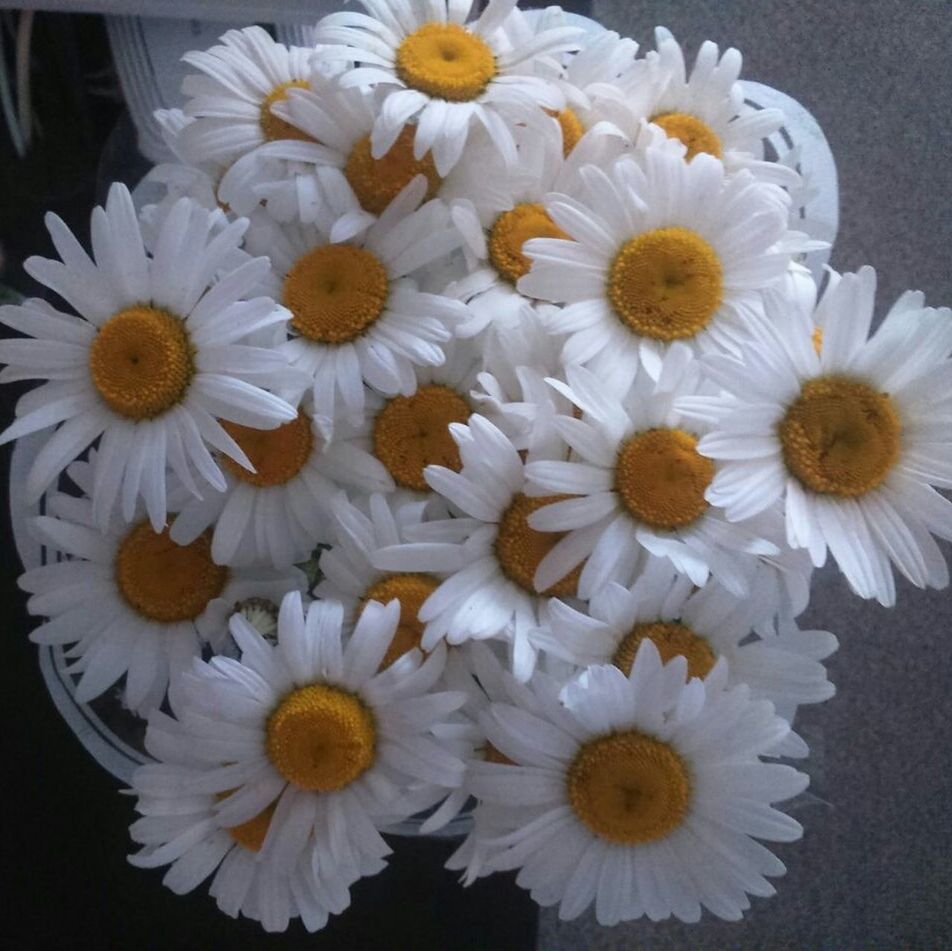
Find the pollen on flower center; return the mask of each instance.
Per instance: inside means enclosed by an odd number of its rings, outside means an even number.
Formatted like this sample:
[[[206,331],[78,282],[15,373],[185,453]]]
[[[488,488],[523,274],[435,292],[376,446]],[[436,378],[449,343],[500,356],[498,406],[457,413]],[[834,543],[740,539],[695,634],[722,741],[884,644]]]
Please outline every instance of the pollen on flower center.
[[[402,573],[388,576],[372,585],[366,591],[358,609],[358,614],[367,602],[372,600],[385,604],[396,598],[400,604],[400,619],[392,640],[380,665],[381,670],[388,667],[410,650],[420,647],[424,626],[418,617],[421,605],[438,586],[440,582],[432,576],[418,573]]]
[[[716,655],[705,638],[697,634],[689,627],[678,621],[637,622],[620,643],[612,658],[612,663],[627,675],[631,672],[638,649],[644,639],[654,642],[663,663],[667,662],[678,656],[683,656],[687,659],[688,677],[704,678],[716,663]]]
[[[413,148],[415,130],[414,126],[407,125],[402,130],[396,141],[387,153],[378,159],[372,157],[370,136],[365,136],[355,143],[347,157],[344,173],[362,208],[371,214],[380,215],[405,186],[409,184],[417,175],[424,174],[428,186],[424,201],[433,198],[440,186],[442,180],[437,172],[432,154],[428,152],[420,159],[414,159]]]
[[[375,760],[376,730],[371,711],[358,697],[337,687],[321,684],[313,684],[295,690],[286,696],[268,719],[266,729],[266,752],[273,766],[285,780],[305,790],[325,792],[340,790],[361,776]]]
[[[322,344],[340,344],[358,339],[383,314],[389,294],[389,280],[384,266],[375,255],[363,249],[345,244],[329,244],[314,248],[296,261],[284,280],[283,301],[292,313],[291,326],[300,335]]]
[[[579,141],[584,133],[583,126],[576,113],[569,107],[562,110],[546,110],[547,113],[557,120],[561,129],[563,142],[563,156],[567,158]]]
[[[204,612],[209,602],[220,595],[228,579],[228,569],[212,562],[210,546],[210,532],[206,532],[190,544],[181,546],[172,541],[167,529],[157,534],[147,520],[134,525],[118,546],[114,569],[116,583],[120,593],[129,606],[145,618],[162,623],[173,623],[195,619]]]
[[[672,832],[684,821],[690,805],[691,789],[687,769],[680,755],[668,744],[636,731],[632,730],[598,737],[582,745],[568,769],[566,780],[569,803],[578,817],[593,833],[610,842],[621,845],[643,844],[663,838]]]
[[[314,142],[313,137],[272,112],[271,107],[276,103],[287,99],[289,90],[294,88],[309,89],[309,83],[304,80],[295,80],[282,83],[274,88],[262,102],[260,108],[259,122],[263,136],[267,141],[286,140],[292,140]]]
[[[720,138],[707,123],[690,114],[678,112],[668,112],[654,116],[648,121],[662,128],[668,137],[680,140],[685,146],[687,150],[685,158],[689,161],[700,153],[707,153],[719,159],[724,155]]]
[[[222,461],[229,471],[239,479],[259,488],[283,485],[299,474],[310,458],[314,447],[314,438],[309,417],[299,410],[297,418],[272,430],[261,430],[224,420],[220,421],[222,426],[246,454],[254,467],[256,472],[250,471],[229,457],[223,456]]]
[[[480,96],[498,72],[493,51],[483,39],[458,24],[430,22],[424,25],[406,37],[396,51],[396,73],[407,86],[434,97],[454,102],[470,101]]]
[[[169,410],[184,398],[195,371],[193,351],[183,320],[163,310],[145,305],[137,305],[118,312],[104,323],[93,340],[90,350],[89,365],[92,382],[98,393],[113,411],[132,420],[151,419]]]
[[[531,261],[522,251],[525,242],[534,238],[552,238],[569,239],[569,235],[554,222],[540,203],[522,203],[498,216],[490,231],[488,243],[489,257],[495,268],[504,279],[514,283],[530,271]]]
[[[541,532],[529,527],[528,519],[531,514],[544,506],[570,498],[566,495],[529,497],[519,493],[514,496],[510,505],[500,518],[495,545],[495,553],[503,574],[511,581],[529,593],[560,597],[573,596],[577,590],[581,566],[576,568],[544,592],[537,592],[533,584],[533,578],[540,563],[558,541],[565,536],[565,532]]]
[[[864,382],[841,376],[825,376],[808,380],[802,385],[800,395],[789,407],[777,430],[786,466],[807,488],[815,492],[843,497],[859,496],[879,486],[899,459],[902,433],[902,424],[895,406],[888,394],[878,392]]]
[[[426,466],[432,464],[458,471],[462,468],[459,450],[448,429],[451,423],[466,423],[473,410],[464,397],[447,386],[434,384],[419,387],[413,396],[398,396],[388,400],[375,419],[373,430],[374,452],[400,486],[424,492],[429,488],[423,474]]]
[[[628,512],[636,519],[655,529],[671,531],[687,526],[703,514],[707,507],[705,493],[714,475],[714,462],[696,452],[697,438],[683,430],[659,428],[636,434],[626,441],[619,450],[615,468],[615,489]]]
[[[625,243],[611,264],[607,289],[608,297],[619,319],[637,334],[663,341],[691,338],[706,328],[720,306],[723,292],[722,266],[719,258],[709,243],[693,231],[680,227],[668,227],[641,233]]]
[[[277,805],[277,800],[267,806],[260,813],[248,820],[235,826],[228,827],[225,829],[232,839],[245,848],[254,852],[260,851],[267,833]],[[220,801],[227,799],[230,792],[216,794],[216,798]]]

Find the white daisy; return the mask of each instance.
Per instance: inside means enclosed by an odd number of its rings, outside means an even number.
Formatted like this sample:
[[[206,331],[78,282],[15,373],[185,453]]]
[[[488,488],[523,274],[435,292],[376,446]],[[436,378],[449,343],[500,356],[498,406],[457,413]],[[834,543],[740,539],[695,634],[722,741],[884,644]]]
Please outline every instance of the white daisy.
[[[758,756],[770,750],[790,729],[768,702],[751,700],[746,686],[725,687],[726,665],[718,664],[705,682],[694,679],[685,684],[686,661],[680,657],[663,666],[653,643],[644,641],[628,678],[614,666],[592,667],[564,689],[560,704],[555,688],[540,677],[533,685],[541,711],[494,703],[482,721],[490,741],[516,764],[474,763],[471,784],[477,795],[507,819],[505,833],[484,841],[493,870],[519,869],[517,880],[541,906],[558,905],[561,919],[574,919],[594,902],[597,921],[605,926],[644,916],[656,921],[673,917],[690,922],[699,921],[702,905],[723,919],[738,920],[750,905],[748,895],[770,896],[776,891],[766,878],[784,874],[784,865],[754,838],[791,842],[803,834],[800,824],[770,805],[801,793],[809,779],[789,766],[762,763]]]
[[[534,641],[542,649],[581,667],[612,663],[628,675],[641,641],[650,639],[665,662],[678,655],[686,657],[689,677],[706,677],[720,657],[728,662],[728,684],[747,683],[753,699],[766,699],[785,709],[828,699],[835,693],[821,661],[837,648],[836,638],[827,631],[800,631],[792,621],[775,636],[751,639],[754,621],[760,612],[756,591],[752,598],[737,598],[712,579],[701,589],[663,563],[652,564],[629,590],[611,582],[594,595],[585,614],[557,601],[550,605],[548,626],[534,633]]]
[[[115,518],[103,533],[93,519],[93,506],[89,499],[56,494],[48,500],[49,515],[38,517],[33,524],[45,544],[68,558],[29,570],[19,578],[19,586],[31,594],[27,607],[31,614],[50,618],[31,632],[30,639],[38,644],[69,645],[65,656],[76,661],[68,671],[81,674],[76,691],[77,701],[87,702],[101,695],[124,675],[124,705],[143,716],[163,702],[171,673],[184,669],[207,642],[216,650],[222,647],[227,633],[227,620],[237,602],[256,597],[278,602],[287,591],[304,588],[304,576],[298,570],[241,572],[217,566],[211,558],[209,534],[203,534],[184,547],[172,541],[166,528],[157,533],[143,514],[130,526]],[[70,477],[88,491],[94,479],[88,464],[70,466]]]
[[[388,152],[406,125],[415,119],[414,154],[418,159],[431,151],[438,174],[446,175],[462,156],[471,127],[483,125],[511,167],[518,163],[511,129],[515,118],[541,107],[559,111],[565,104],[562,95],[551,82],[530,73],[540,57],[577,47],[578,28],[564,27],[542,32],[527,43],[514,48],[502,29],[517,0],[491,0],[475,22],[465,23],[473,3],[444,0],[422,3],[405,0],[360,0],[369,15],[347,12],[328,15],[319,22],[315,35],[319,60],[363,64],[341,76],[343,86],[382,86],[383,97],[372,135],[372,157],[379,158]]]
[[[698,349],[730,348],[751,318],[762,313],[762,291],[783,278],[796,242],[786,230],[788,198],[781,188],[757,183],[746,171],[726,178],[723,165],[711,156],[699,155],[688,165],[667,150],[647,149],[643,166],[629,156],[619,160],[606,172],[592,165],[582,168],[580,198],[554,194],[546,202],[547,213],[572,239],[542,238],[527,242],[523,251],[533,261],[531,271],[519,280],[517,289],[530,296],[568,305],[551,322],[552,331],[570,334],[562,355],[566,363],[586,363],[611,387],[625,388],[641,362],[647,372],[657,378],[663,356],[672,341],[683,341]]]
[[[570,497],[533,512],[528,523],[538,531],[567,533],[539,564],[534,583],[542,590],[586,560],[579,579],[578,594],[588,600],[609,580],[628,586],[654,558],[666,560],[700,587],[712,575],[736,595],[746,596],[758,556],[776,556],[780,550],[771,539],[781,531],[779,519],[764,511],[759,520],[734,525],[704,499],[716,466],[697,451],[699,432],[696,427],[685,429],[674,404],[678,397],[696,392],[700,368],[685,345],[671,347],[660,368],[658,383],[642,374],[623,401],[604,390],[601,379],[585,368],[570,365],[566,371],[568,384],[550,381],[582,411],[582,419],[560,415],[553,424],[575,455],[572,461],[536,460],[526,465],[526,477],[536,492],[563,493]]]
[[[253,26],[240,30],[229,30],[221,38],[221,43],[207,50],[187,52],[182,60],[202,73],[186,75],[181,89],[187,98],[184,113],[195,120],[182,130],[179,140],[181,151],[194,166],[212,163],[225,167],[267,142],[279,140],[294,140],[310,144],[310,138],[274,113],[271,105],[286,98],[291,88],[308,88],[313,50],[301,47],[287,47],[277,42],[260,26]]]
[[[329,539],[333,547],[321,553],[319,566],[324,577],[315,590],[315,597],[341,602],[346,622],[357,617],[365,604],[370,601],[388,603],[395,598],[400,604],[400,622],[382,663],[386,668],[410,649],[420,648],[424,626],[418,617],[419,607],[447,575],[461,566],[461,559],[457,546],[450,543],[408,544],[412,529],[424,522],[427,501],[409,500],[372,494],[364,512],[341,492],[331,501],[332,531]],[[378,552],[394,545],[403,545],[401,568],[395,572],[381,570],[374,565]],[[418,561],[423,556],[427,565],[440,564],[439,570],[417,571]]]
[[[425,599],[417,614],[425,626],[421,646],[428,651],[444,637],[451,646],[471,639],[502,638],[509,643],[514,672],[521,681],[531,676],[536,654],[527,634],[539,625],[546,612],[547,599],[532,586],[538,564],[561,536],[544,534],[529,527],[529,515],[554,498],[527,496],[523,461],[510,441],[494,424],[479,415],[473,415],[467,426],[454,424],[451,428],[463,464],[460,472],[434,465],[425,470],[428,484],[462,513],[463,517],[432,520],[406,532],[414,543],[390,546],[376,553],[375,564],[382,570],[400,571],[410,558],[417,571],[439,572],[448,564],[441,546],[455,545],[460,566]],[[578,574],[566,572],[567,577],[552,580],[545,594],[561,597],[574,597]],[[441,544],[439,551],[431,551],[433,541]]]
[[[543,203],[550,192],[571,193],[578,189],[578,170],[586,164],[604,165],[619,153],[614,140],[595,131],[580,140],[568,158],[563,157],[562,135],[556,122],[540,126],[533,122],[515,130],[520,165],[509,170],[491,149],[470,149],[445,196],[452,203],[453,218],[466,240],[465,248],[471,260],[471,273],[448,288],[446,292],[467,302],[472,316],[456,330],[460,336],[472,337],[488,329],[493,333],[503,328],[515,328],[530,318],[534,302],[516,289],[517,281],[529,272],[531,263],[522,247],[533,238],[569,238],[548,214]]]
[[[179,895],[192,891],[211,875],[209,891],[220,910],[234,919],[240,914],[259,923],[269,932],[284,932],[292,919],[299,917],[307,930],[312,932],[325,927],[329,914],[341,914],[350,904],[349,886],[362,875],[374,874],[386,865],[380,858],[365,860],[360,868],[335,867],[327,870],[316,860],[313,845],[304,848],[291,867],[261,860],[259,854],[275,811],[274,803],[266,806],[250,820],[228,826],[222,825],[214,811],[226,794],[186,791],[184,786],[199,784],[207,768],[205,761],[190,754],[188,736],[181,723],[159,711],[152,712],[145,740],[146,749],[158,762],[134,773],[131,791],[138,795],[136,809],[141,815],[130,827],[131,838],[143,848],[128,858],[131,864],[142,869],[170,865],[162,883]]]
[[[342,644],[342,605],[332,602],[314,602],[304,611],[300,596],[292,593],[281,602],[276,645],[272,645],[238,616],[232,617],[231,632],[242,652],[240,661],[217,656],[208,663],[197,662],[178,679],[176,708],[181,729],[167,733],[153,725],[167,760],[185,753],[197,764],[194,773],[170,773],[168,766],[145,766],[136,776],[136,786],[153,796],[229,794],[215,805],[216,823],[229,828],[252,820],[271,805],[274,809],[258,857],[283,869],[296,868],[303,852],[309,852],[312,869],[326,882],[377,866],[390,849],[377,831],[406,818],[417,808],[420,783],[439,790],[459,786],[464,765],[430,736],[431,729],[464,703],[462,694],[431,691],[442,672],[446,652],[439,648],[422,661],[419,651],[412,651],[381,672],[380,666],[400,620],[399,604],[368,603],[348,639]]]
[[[222,263],[237,250],[248,222],[236,221],[213,236],[214,218],[187,197],[178,201],[162,225],[154,253],[147,256],[129,191],[118,183],[111,188],[105,209],[97,208],[92,216],[93,263],[59,217],[47,215],[47,225],[62,262],[34,257],[24,263],[28,273],[67,301],[82,317],[62,313],[39,299],[0,308],[0,322],[37,339],[0,342],[1,380],[42,379],[49,382],[19,399],[16,421],[0,436],[0,443],[52,426],[59,426],[34,461],[27,480],[27,496],[34,501],[91,442],[101,437],[93,499],[97,523],[104,528],[114,506],[120,502],[124,517],[131,520],[137,498],[144,498],[153,527],[160,531],[166,522],[166,466],[198,497],[192,470],[217,489],[224,489],[224,478],[209,450],[209,445],[249,468],[250,462],[218,420],[263,428],[274,427],[296,418],[294,407],[261,388],[287,380],[288,364],[283,354],[246,345],[250,333],[285,323],[289,313],[268,298],[244,299],[269,271],[267,259],[250,259],[235,270],[220,274]]]
[[[738,356],[710,357],[709,376],[724,389],[723,397],[686,399],[681,410],[703,420],[711,430],[698,444],[698,450],[720,465],[707,496],[732,519],[744,518],[783,502],[788,544],[808,550],[816,566],[823,565],[828,548],[856,593],[889,606],[895,601],[895,586],[890,562],[917,587],[947,585],[949,569],[932,535],[952,540],[952,504],[932,487],[952,488],[952,323],[949,310],[925,308],[921,292],[904,293],[869,340],[876,285],[875,270],[865,267],[855,274],[831,275],[814,320],[795,302],[772,295],[768,317]],[[815,325],[822,328],[822,338],[814,336]]]
[[[739,81],[743,56],[732,47],[720,55],[717,45],[709,41],[702,43],[692,70],[688,71],[681,47],[668,30],[658,27],[655,32],[657,51],[648,52],[642,67],[622,74],[614,84],[598,87],[599,112],[621,129],[639,149],[666,137],[685,146],[684,160],[691,162],[697,154],[708,154],[722,160],[728,174],[744,168],[762,181],[795,188],[800,182],[799,176],[791,166],[764,160],[764,140],[783,126],[784,116],[779,108],[757,109],[745,103],[743,88]]]
[[[224,493],[207,493],[205,498],[185,505],[171,527],[171,538],[184,545],[213,526],[211,553],[216,564],[240,566],[269,563],[278,569],[306,559],[320,541],[327,541],[329,501],[343,484],[365,491],[391,491],[392,483],[384,467],[365,450],[360,441],[339,430],[332,439],[330,422],[301,408],[296,419],[274,430],[267,431],[225,423],[224,427],[253,462],[253,473],[224,458],[228,487]]]
[[[260,215],[248,233],[247,246],[254,253],[268,253],[273,267],[264,288],[291,312],[290,328],[296,335],[281,348],[293,366],[311,378],[314,404],[332,418],[339,398],[349,419],[358,424],[364,417],[364,382],[387,395],[412,394],[416,387],[415,366],[437,366],[445,360],[441,345],[450,339],[453,325],[468,313],[461,302],[419,291],[410,274],[450,254],[461,242],[444,205],[437,200],[418,207],[424,182],[421,177],[405,188],[368,230],[347,240],[335,233],[336,220],[329,218],[308,225],[280,224]]]

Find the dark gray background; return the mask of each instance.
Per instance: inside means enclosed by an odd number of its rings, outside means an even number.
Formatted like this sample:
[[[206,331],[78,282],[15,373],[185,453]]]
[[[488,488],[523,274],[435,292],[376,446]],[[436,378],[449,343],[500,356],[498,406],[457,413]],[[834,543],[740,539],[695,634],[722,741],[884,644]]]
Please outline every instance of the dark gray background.
[[[806,827],[804,841],[775,849],[788,866],[788,876],[775,880],[779,894],[768,900],[756,899],[742,924],[724,923],[707,915],[699,926],[639,921],[609,929],[597,927],[591,914],[571,923],[559,922],[553,910],[543,911],[538,948],[548,951],[592,949],[745,948],[767,949],[952,948],[952,714],[952,599],[948,592],[921,592],[901,583],[897,608],[889,611],[854,597],[835,574],[825,570],[816,580],[807,625],[832,629],[842,645],[829,666],[839,694],[804,719],[804,730],[820,742],[813,766],[814,790],[824,801],[797,814]],[[842,271],[871,263],[879,272],[878,314],[906,288],[922,289],[929,304],[952,305],[952,160],[950,64],[952,9],[948,3],[887,0],[767,0],[738,2],[594,0],[594,16],[608,26],[653,48],[653,27],[665,24],[692,53],[705,38],[744,53],[744,77],[774,86],[801,101],[819,119],[836,157],[840,177],[841,225],[831,264]]]

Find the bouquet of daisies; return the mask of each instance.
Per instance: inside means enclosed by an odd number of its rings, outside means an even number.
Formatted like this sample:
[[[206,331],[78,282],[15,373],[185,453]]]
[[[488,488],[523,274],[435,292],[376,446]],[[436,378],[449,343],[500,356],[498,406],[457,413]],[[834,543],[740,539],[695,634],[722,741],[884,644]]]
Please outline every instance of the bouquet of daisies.
[[[22,399],[2,441],[47,432],[27,478],[30,498],[47,500],[34,529],[57,557],[20,577],[39,624],[32,640],[66,651],[81,702],[120,687],[128,715],[146,718],[148,763],[135,772],[134,866],[168,868],[163,881],[177,893],[208,885],[221,910],[281,931],[297,916],[312,931],[349,906],[351,884],[382,869],[390,847],[380,834],[411,818],[424,835],[465,822],[466,836],[448,863],[468,883],[495,870],[518,870],[517,883],[568,919],[593,905],[599,921],[740,916],[785,868],[763,843],[798,839],[802,826],[775,806],[803,792],[808,777],[784,761],[809,755],[792,725],[797,708],[833,695],[823,661],[838,645],[830,632],[799,629],[813,570],[831,556],[859,597],[894,603],[894,568],[919,587],[946,585],[949,571],[933,536],[952,539],[952,505],[935,489],[952,487],[952,319],[907,292],[871,335],[876,273],[825,274],[821,293],[802,258],[824,245],[796,228],[807,187],[792,158],[766,156],[763,142],[784,116],[744,104],[739,53],[704,43],[692,68],[667,30],[642,54],[634,40],[576,26],[555,7],[531,18],[503,0],[471,18],[471,0],[361,0],[366,12],[337,12],[317,24],[315,48],[285,48],[258,27],[225,33],[217,47],[189,55],[184,109],[157,115],[176,160],[149,173],[155,201],[141,209],[118,183],[92,215],[90,255],[55,215],[46,220],[59,260],[30,258],[25,269],[62,300],[0,307],[0,321],[27,336],[0,343],[2,379],[43,381]]]

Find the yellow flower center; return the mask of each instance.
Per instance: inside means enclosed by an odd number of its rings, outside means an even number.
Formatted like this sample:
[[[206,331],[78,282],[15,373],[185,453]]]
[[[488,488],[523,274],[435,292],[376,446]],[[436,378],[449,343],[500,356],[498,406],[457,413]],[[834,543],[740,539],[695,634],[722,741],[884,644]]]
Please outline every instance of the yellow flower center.
[[[513,283],[530,271],[531,261],[522,251],[525,242],[534,238],[552,238],[569,239],[569,235],[554,222],[540,203],[522,203],[503,213],[497,218],[490,231],[488,245],[490,261],[505,280]]]
[[[631,239],[624,244],[611,265],[607,290],[608,297],[618,317],[635,333],[663,341],[690,338],[703,331],[720,307],[723,290],[721,262],[712,247],[694,231],[679,227],[667,227],[646,232]]]
[[[811,336],[812,342],[815,352],[818,357],[821,353],[824,334],[822,327],[815,327]]]
[[[90,349],[89,364],[92,382],[98,393],[115,413],[134,420],[151,419],[163,413],[183,400],[194,372],[194,353],[183,321],[168,312],[145,305],[137,305],[118,312],[106,321],[95,336]]]
[[[496,748],[488,739],[482,749],[484,760],[488,762],[504,765],[517,765],[511,759]]]
[[[362,611],[364,605],[371,600],[386,604],[395,598],[400,601],[400,619],[393,638],[379,668],[384,670],[410,650],[420,647],[424,626],[418,617],[421,605],[438,586],[440,582],[432,576],[416,573],[393,574],[372,585],[367,589],[358,611]]]
[[[375,757],[376,730],[371,712],[358,697],[339,688],[322,684],[314,684],[291,691],[269,717],[266,728],[266,752],[273,766],[284,779],[300,788],[312,791],[329,792],[342,789],[358,778],[373,764]]]
[[[688,162],[700,153],[707,153],[719,159],[723,156],[722,144],[718,135],[704,122],[693,115],[677,112],[668,112],[651,117],[650,122],[661,127],[669,138],[675,138],[681,141],[687,149],[686,158]]]
[[[286,140],[293,140],[313,142],[313,137],[280,117],[271,112],[271,108],[275,103],[286,100],[288,96],[288,90],[295,88],[305,89],[309,88],[308,82],[303,80],[296,80],[283,83],[274,88],[261,104],[259,122],[263,136],[267,141]]]
[[[131,608],[144,617],[162,623],[172,623],[193,620],[204,612],[209,602],[220,595],[228,579],[228,568],[215,564],[211,557],[210,532],[206,531],[193,542],[184,546],[177,545],[170,537],[167,529],[156,534],[148,521],[141,521],[129,531],[119,545],[114,566],[115,579],[121,595]]]
[[[494,54],[486,41],[457,24],[431,22],[422,26],[403,40],[396,52],[396,72],[400,79],[408,86],[434,97],[454,102],[470,101],[480,96],[497,73]]]
[[[625,507],[634,518],[655,529],[671,531],[687,526],[703,514],[707,507],[705,492],[714,476],[714,462],[698,453],[696,437],[679,429],[658,428],[636,434],[624,443],[618,453],[615,470],[615,489]]]
[[[314,248],[297,260],[285,278],[282,300],[292,313],[291,326],[300,335],[322,344],[339,344],[356,340],[380,317],[386,305],[389,291],[389,280],[385,268],[375,255],[363,249],[344,244],[329,244]]]
[[[707,640],[682,623],[674,621],[638,622],[621,642],[612,658],[612,663],[627,675],[631,672],[638,649],[644,639],[651,640],[657,648],[662,661],[666,663],[679,655],[687,659],[689,677],[703,678],[709,673],[717,659]]]
[[[426,465],[438,465],[458,471],[462,468],[459,450],[449,431],[449,423],[465,423],[473,411],[465,398],[447,386],[433,384],[420,387],[413,396],[398,396],[387,401],[375,419],[373,430],[374,452],[400,486],[425,492],[429,489],[423,474]]]
[[[225,828],[232,839],[245,848],[254,852],[260,851],[269,828],[278,801],[276,801],[267,806],[258,814],[249,820],[238,825]],[[221,801],[227,798],[230,792],[216,794],[216,798]]]
[[[415,127],[407,124],[403,129],[394,144],[386,154],[377,160],[372,157],[370,137],[366,136],[357,141],[349,153],[344,169],[345,175],[362,208],[375,215],[380,215],[405,186],[421,173],[426,177],[428,185],[425,200],[433,199],[442,181],[436,170],[432,154],[428,152],[418,161],[413,154]]]
[[[285,484],[299,474],[309,459],[314,448],[314,440],[310,420],[304,413],[299,411],[297,418],[272,430],[261,430],[224,420],[220,421],[222,426],[244,451],[255,468],[254,474],[227,456],[222,457],[223,462],[231,473],[241,480],[259,488]]]
[[[894,404],[887,394],[878,392],[862,381],[836,376],[827,376],[807,380],[802,386],[799,397],[789,407],[778,429],[784,460],[788,469],[809,489],[815,492],[843,497],[856,497],[874,489],[882,483],[900,456],[902,424]]]
[[[691,791],[687,768],[680,755],[668,744],[636,731],[632,730],[598,737],[581,746],[567,772],[567,791],[570,804],[578,817],[593,833],[610,842],[621,845],[643,844],[663,838],[676,829],[685,819],[690,805]]]
[[[570,498],[566,495],[530,497],[520,494],[515,495],[510,505],[500,519],[495,544],[495,553],[503,574],[511,581],[532,595],[537,593],[532,581],[540,562],[566,533],[562,532],[541,532],[529,527],[528,519],[531,514],[546,505]],[[579,565],[541,595],[563,597],[575,595],[581,570]]]
[[[576,113],[570,107],[559,111],[547,110],[545,111],[557,120],[561,129],[563,141],[563,155],[567,158],[578,142],[585,131]]]

